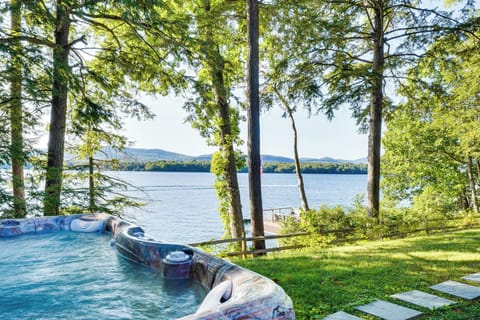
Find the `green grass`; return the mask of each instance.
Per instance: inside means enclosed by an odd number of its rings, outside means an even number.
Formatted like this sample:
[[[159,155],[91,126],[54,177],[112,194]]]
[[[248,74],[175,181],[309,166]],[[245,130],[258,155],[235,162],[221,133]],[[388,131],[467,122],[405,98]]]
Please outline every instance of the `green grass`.
[[[460,281],[460,277],[480,271],[480,229],[463,231],[397,240],[369,242],[346,246],[326,248],[311,248],[305,250],[271,254],[268,257],[233,261],[236,263],[266,276],[277,282],[293,300],[297,319],[323,319],[326,315],[342,310],[367,319],[372,319],[353,309],[353,307],[380,299],[391,301],[390,295],[415,289],[439,295],[428,287],[447,280]],[[452,299],[460,302],[456,305],[432,311],[419,308],[426,314],[419,319],[480,319],[480,302],[466,302],[459,299]]]

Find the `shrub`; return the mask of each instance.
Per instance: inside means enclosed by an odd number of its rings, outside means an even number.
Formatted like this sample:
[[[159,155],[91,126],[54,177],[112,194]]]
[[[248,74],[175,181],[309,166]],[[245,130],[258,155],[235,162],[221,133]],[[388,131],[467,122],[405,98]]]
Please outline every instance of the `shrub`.
[[[353,207],[347,208],[339,206],[331,207],[324,206],[304,212],[300,212],[300,221],[290,218],[286,219],[282,224],[281,234],[287,234],[299,232],[309,232],[310,236],[281,239],[280,245],[297,245],[314,246],[325,245],[339,240],[380,239],[395,237],[403,237],[413,233],[422,232],[426,233],[442,231],[452,228],[465,228],[479,225],[479,218],[470,212],[448,211],[446,207],[440,207],[428,208],[424,206],[428,203],[434,205],[429,201],[425,201],[422,206],[405,207],[401,208],[397,207],[382,208],[380,220],[371,218],[366,215],[366,209],[363,203],[363,199],[360,197],[354,200]]]

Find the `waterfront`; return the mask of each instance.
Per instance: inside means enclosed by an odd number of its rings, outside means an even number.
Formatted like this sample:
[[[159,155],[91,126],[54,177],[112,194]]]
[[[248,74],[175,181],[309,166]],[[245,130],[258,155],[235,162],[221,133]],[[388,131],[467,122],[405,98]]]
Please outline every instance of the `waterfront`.
[[[222,224],[217,211],[217,198],[213,187],[214,177],[211,173],[155,172],[130,172],[113,172],[109,173],[143,189],[143,192],[131,190],[129,194],[146,200],[147,205],[140,209],[128,209],[125,214],[128,219],[144,228],[147,233],[160,240],[187,243],[220,238],[223,233]],[[347,206],[352,204],[353,199],[356,195],[365,193],[366,183],[366,175],[316,174],[303,174],[307,196],[312,209],[323,204],[330,206],[341,205]],[[300,201],[295,174],[262,174],[262,196],[264,209],[283,207],[300,207]],[[244,217],[249,219],[248,194],[248,177],[246,173],[238,174]]]

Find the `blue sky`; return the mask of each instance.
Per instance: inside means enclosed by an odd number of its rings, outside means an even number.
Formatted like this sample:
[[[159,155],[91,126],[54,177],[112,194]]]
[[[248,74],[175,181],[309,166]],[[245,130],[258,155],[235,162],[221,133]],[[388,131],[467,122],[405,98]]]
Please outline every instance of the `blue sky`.
[[[127,120],[124,134],[134,143],[133,147],[142,148],[156,148],[189,155],[199,155],[214,152],[214,148],[208,146],[195,129],[192,129],[189,123],[184,123],[187,114],[182,108],[183,103],[181,99],[170,97],[164,97],[154,98],[149,97],[142,99],[157,116],[152,121],[140,122],[133,120]],[[318,158],[327,156],[335,158],[352,160],[367,157],[367,135],[358,133],[357,127],[348,110],[340,110],[331,122],[321,115],[308,118],[306,112],[300,112],[296,113],[297,128],[299,136],[299,153],[301,157],[313,157]],[[293,157],[292,144],[292,133],[289,120],[282,118],[281,113],[277,108],[261,114],[261,154],[267,154]],[[245,142],[242,148],[246,153],[246,145],[247,133],[246,124],[241,125],[242,137]]]

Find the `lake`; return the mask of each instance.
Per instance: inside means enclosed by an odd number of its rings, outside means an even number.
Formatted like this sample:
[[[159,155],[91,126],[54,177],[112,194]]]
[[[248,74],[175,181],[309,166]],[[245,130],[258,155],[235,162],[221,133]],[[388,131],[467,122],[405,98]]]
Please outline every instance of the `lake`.
[[[188,243],[220,238],[223,233],[222,223],[217,211],[218,202],[213,185],[215,177],[212,173],[170,172],[130,172],[109,172],[108,174],[122,179],[134,185],[142,188],[144,192],[129,191],[129,195],[140,197],[146,201],[147,205],[139,209],[127,209],[125,215],[128,220],[144,228],[147,233],[159,240],[171,242]],[[340,205],[349,206],[356,195],[365,193],[367,175],[355,175],[303,174],[307,198],[312,209],[324,204],[330,206]],[[262,189],[263,209],[286,207],[300,207],[300,201],[295,174],[271,174],[262,174]],[[249,219],[248,180],[247,172],[238,174],[244,217]]]

